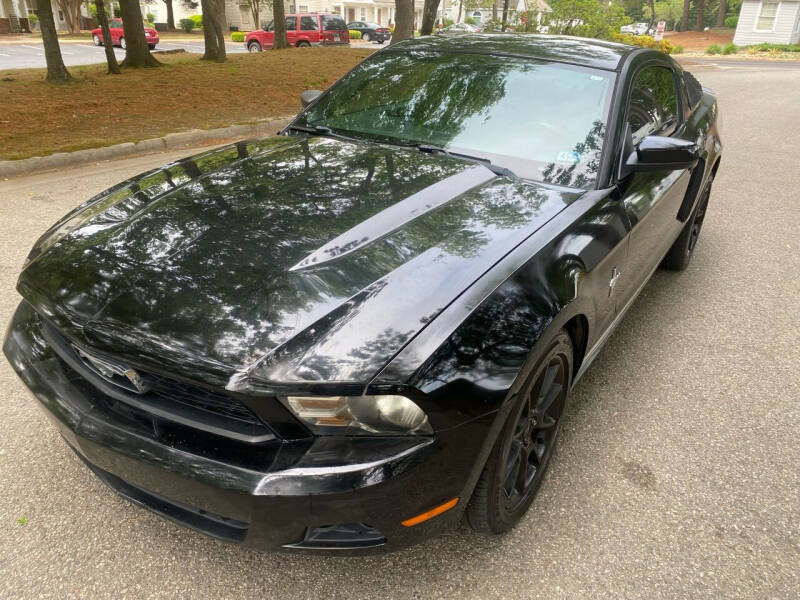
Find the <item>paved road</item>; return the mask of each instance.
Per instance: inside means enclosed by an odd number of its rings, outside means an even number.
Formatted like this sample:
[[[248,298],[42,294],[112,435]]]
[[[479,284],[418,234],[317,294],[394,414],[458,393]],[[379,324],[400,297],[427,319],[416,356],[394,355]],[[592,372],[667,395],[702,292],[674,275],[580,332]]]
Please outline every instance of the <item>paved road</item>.
[[[42,68],[46,67],[43,48],[41,42],[32,41],[31,43],[16,43],[0,44],[0,71],[15,69],[32,68]],[[94,46],[89,40],[85,42],[73,42],[61,44],[62,55],[66,66],[71,66],[106,62],[104,47]],[[195,41],[172,41],[161,41],[154,52],[170,50],[183,49],[190,53],[204,53],[204,44],[202,37]],[[228,53],[243,53],[247,51],[242,43],[226,42],[226,49]],[[360,41],[353,41],[351,45],[355,47],[371,47],[376,49],[381,46],[374,43],[370,45]],[[115,53],[119,61],[123,60],[125,56],[125,51],[115,46]]]
[[[800,319],[800,219],[797,132],[800,110],[800,70],[697,67],[697,76],[720,94],[726,151],[693,265],[681,274],[658,272],[576,390],[547,480],[530,513],[511,534],[489,539],[460,530],[397,554],[381,557],[339,559],[254,553],[186,531],[118,498],[86,470],[62,442],[5,362],[0,368],[0,598],[465,598],[797,598],[800,594]],[[12,286],[27,249],[47,224],[90,195],[128,175],[179,155],[173,153],[0,182],[0,321],[6,322],[19,298]]]

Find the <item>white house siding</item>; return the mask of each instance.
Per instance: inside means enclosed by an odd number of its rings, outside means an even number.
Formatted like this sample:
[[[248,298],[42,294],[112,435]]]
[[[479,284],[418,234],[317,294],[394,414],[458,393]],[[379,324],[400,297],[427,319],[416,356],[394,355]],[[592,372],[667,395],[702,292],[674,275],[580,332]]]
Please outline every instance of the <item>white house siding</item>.
[[[756,29],[757,23],[761,8],[761,0],[744,0],[741,9],[734,39],[735,44],[744,46],[758,44],[764,42],[780,44],[798,43],[800,39],[800,27],[798,27],[798,19],[800,19],[800,2],[783,0],[779,3],[773,31],[760,31]]]

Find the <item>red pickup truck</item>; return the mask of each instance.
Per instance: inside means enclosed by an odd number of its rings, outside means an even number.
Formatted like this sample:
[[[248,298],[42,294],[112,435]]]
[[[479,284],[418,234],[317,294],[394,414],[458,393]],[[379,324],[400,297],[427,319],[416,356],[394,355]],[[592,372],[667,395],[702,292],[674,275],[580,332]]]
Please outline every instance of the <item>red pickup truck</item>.
[[[315,45],[328,45],[349,44],[349,32],[343,18],[337,14],[316,13],[286,14],[286,26],[288,41],[291,46],[299,47]],[[262,29],[248,33],[245,38],[245,46],[249,52],[258,52],[272,48],[274,40],[274,20]]]

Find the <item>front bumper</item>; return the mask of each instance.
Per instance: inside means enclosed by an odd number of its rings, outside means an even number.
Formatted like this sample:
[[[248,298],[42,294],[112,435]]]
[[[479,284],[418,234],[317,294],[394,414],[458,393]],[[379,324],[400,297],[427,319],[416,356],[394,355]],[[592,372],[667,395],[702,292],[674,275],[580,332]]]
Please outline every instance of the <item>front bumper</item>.
[[[41,336],[41,325],[32,308],[24,301],[15,312],[3,349],[13,368],[33,393],[68,444],[101,479],[120,494],[172,520],[215,537],[259,549],[311,550],[334,553],[362,553],[400,549],[453,527],[460,519],[481,466],[481,449],[493,419],[490,415],[441,433],[435,437],[357,438],[322,437],[272,442],[275,447],[260,450],[264,464],[238,463],[214,456],[212,447],[205,456],[145,435],[114,415],[101,411],[74,382],[74,377]],[[379,535],[356,536],[347,543],[329,542],[306,544],[312,530],[360,523]],[[433,519],[409,528],[400,523],[455,497],[461,498],[455,508]]]

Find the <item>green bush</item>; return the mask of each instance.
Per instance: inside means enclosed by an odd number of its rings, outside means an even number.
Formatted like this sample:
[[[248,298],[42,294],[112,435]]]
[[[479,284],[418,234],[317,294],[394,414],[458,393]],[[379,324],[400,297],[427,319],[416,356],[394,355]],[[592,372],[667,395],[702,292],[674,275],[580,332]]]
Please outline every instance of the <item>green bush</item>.
[[[721,52],[724,55],[737,54],[740,48],[735,44],[731,42],[724,45]]]
[[[722,50],[722,47],[718,44],[712,44],[707,48],[705,52],[708,54],[713,55],[721,54]]]
[[[361,39],[362,35],[360,31],[354,30],[350,30],[349,32],[349,36],[351,40]]]
[[[246,33],[241,31],[231,32],[231,41],[234,42],[244,42]]]
[[[190,17],[189,18],[195,23],[195,27],[199,29],[203,28],[203,16],[201,15],[194,15]]]
[[[621,43],[655,49],[659,50],[667,54],[677,54],[683,52],[683,47],[675,45],[671,41],[664,39],[657,41],[652,36],[640,36],[628,34],[622,34],[616,33],[609,38]]]
[[[29,13],[27,19],[28,17],[29,25],[33,28],[39,21],[38,15],[34,13]]]
[[[155,21],[155,15],[152,13],[148,12],[146,15],[146,18],[147,22],[152,23]]]
[[[451,19],[445,18],[444,20],[443,18],[442,25],[445,29],[446,28],[454,24],[454,21]]]
[[[724,21],[724,23],[725,27],[732,28],[736,28],[738,24],[738,15],[731,15],[727,17],[726,17]]]
[[[780,52],[800,52],[800,44],[773,44],[764,42],[755,46],[759,51],[764,52],[768,52],[774,50]]]
[[[181,19],[179,24],[181,28],[184,32],[189,33],[195,28],[195,21],[191,19]]]
[[[470,17],[466,17],[464,21],[467,24],[472,25],[476,25],[476,22],[474,18]]]

